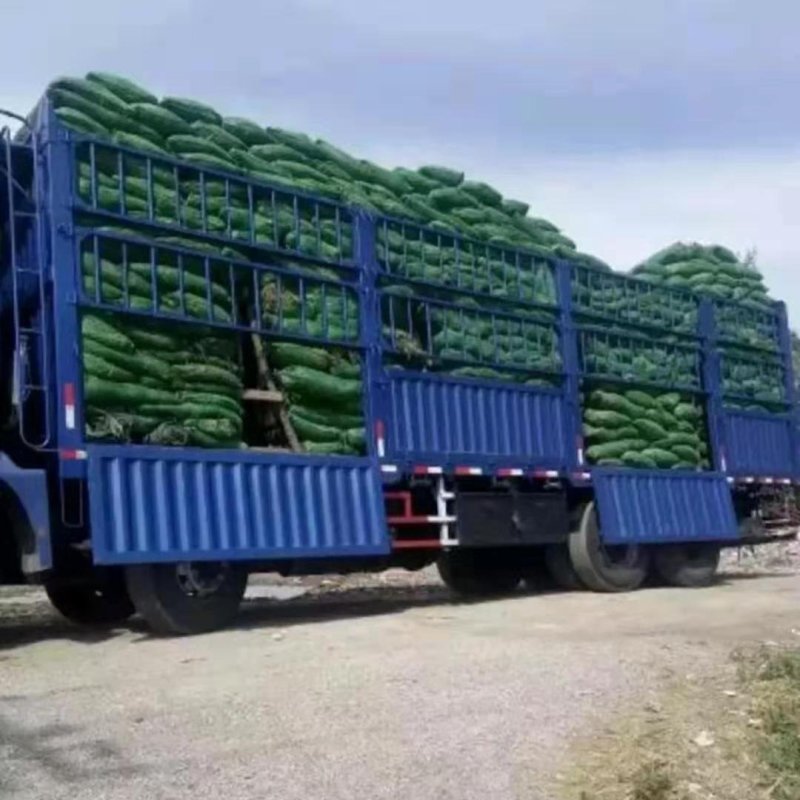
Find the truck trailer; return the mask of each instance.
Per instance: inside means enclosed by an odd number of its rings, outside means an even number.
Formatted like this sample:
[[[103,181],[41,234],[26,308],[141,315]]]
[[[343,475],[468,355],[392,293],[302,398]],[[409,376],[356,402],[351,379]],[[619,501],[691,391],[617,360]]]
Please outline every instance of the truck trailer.
[[[188,634],[220,628],[234,618],[250,573],[308,574],[425,567],[435,563],[445,583],[461,596],[494,595],[546,577],[562,587],[608,592],[636,590],[650,577],[685,587],[712,581],[722,548],[775,541],[797,524],[798,455],[790,340],[785,306],[778,302],[764,308],[706,297],[545,253],[467,239],[439,225],[420,225],[204,161],[186,159],[68,128],[46,96],[15,134],[2,130],[0,162],[0,581],[42,583],[57,610],[79,624],[113,624],[139,612],[157,633]],[[97,347],[87,348],[92,329],[105,327],[157,340],[164,331],[233,343],[242,381],[230,393],[245,419],[233,442],[203,441],[215,431],[198,424],[192,438],[139,436],[114,417],[104,436],[90,431],[100,385],[86,374]],[[587,456],[585,403],[597,386],[609,397],[643,388],[697,411],[709,439],[703,463],[658,465]],[[317,423],[293,416],[286,399],[305,390],[313,370],[276,374],[277,345],[300,346],[359,377],[330,390],[351,392],[346,418],[364,423],[335,442],[303,447],[301,427]],[[781,396],[767,407],[754,406],[730,379],[737,362],[756,364],[778,376]],[[116,365],[102,385],[107,396],[137,390],[124,380],[131,339],[111,335],[102,346]],[[621,350],[656,362],[654,373],[636,373],[613,355]],[[141,374],[138,389],[159,415],[156,375]],[[172,370],[195,382],[187,414],[203,393],[202,381],[174,359]],[[296,236],[259,236],[264,219],[289,226]],[[441,269],[412,269],[412,254],[429,254]],[[736,337],[744,329],[760,331],[757,343]],[[592,298],[612,296],[619,300],[599,306]],[[477,349],[464,346],[467,335],[480,340]]]

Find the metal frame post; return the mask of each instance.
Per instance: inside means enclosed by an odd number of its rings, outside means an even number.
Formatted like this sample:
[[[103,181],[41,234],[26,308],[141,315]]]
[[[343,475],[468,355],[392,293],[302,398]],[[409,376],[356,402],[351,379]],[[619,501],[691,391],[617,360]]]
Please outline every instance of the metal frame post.
[[[48,252],[42,255],[51,274],[53,290],[54,378],[56,386],[56,418],[57,446],[60,453],[75,453],[84,447],[84,418],[82,368],[80,354],[80,325],[76,289],[80,284],[80,279],[72,204],[73,176],[73,149],[69,134],[57,121],[48,102],[42,110],[44,123],[41,129],[41,149],[37,156],[41,158],[47,179],[46,198],[41,198],[42,206],[49,209],[50,217],[48,221],[50,235]],[[61,478],[83,478],[86,474],[86,461],[74,458],[59,458]]]
[[[706,393],[706,403],[708,430],[710,438],[712,463],[714,471],[727,472],[724,408],[722,392],[721,367],[721,356],[718,345],[717,327],[713,302],[708,299],[701,299],[698,309],[698,334],[701,343],[703,388]]]
[[[570,444],[567,448],[569,462],[565,465],[569,471],[579,471],[585,468],[580,392],[580,370],[577,331],[573,316],[572,289],[572,269],[569,262],[560,260],[555,263],[558,303],[560,314],[560,345],[564,377],[564,392],[567,411],[565,422],[565,439]]]
[[[792,350],[791,335],[788,322],[787,308],[784,302],[780,301],[775,303],[775,307],[778,323],[779,344],[784,368],[784,384],[786,401],[789,405],[791,452],[791,459],[792,473],[796,475],[800,466],[798,448],[798,442],[800,419],[796,400],[797,396],[792,358]]]
[[[355,262],[359,269],[361,342],[365,345],[364,356],[364,395],[366,403],[366,421],[368,454],[382,458],[386,456],[386,438],[388,405],[386,395],[388,383],[383,373],[381,358],[381,331],[380,300],[377,289],[379,268],[376,253],[376,225],[374,217],[365,211],[355,210],[353,216]]]

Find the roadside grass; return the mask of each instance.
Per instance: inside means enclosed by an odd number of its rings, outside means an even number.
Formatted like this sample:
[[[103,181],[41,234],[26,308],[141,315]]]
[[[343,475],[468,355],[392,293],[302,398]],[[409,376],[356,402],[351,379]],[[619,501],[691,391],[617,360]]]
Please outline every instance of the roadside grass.
[[[775,650],[760,650],[755,656],[740,657],[740,679],[744,685],[750,687],[753,699],[753,718],[757,723],[757,744],[764,776],[768,782],[768,796],[777,800],[798,800],[800,796],[800,649]]]
[[[562,776],[560,798],[573,800],[800,800],[800,649],[772,646],[734,653],[728,666],[712,674],[665,682],[664,688],[655,690],[649,703],[595,736],[581,742],[574,753],[569,772]]]

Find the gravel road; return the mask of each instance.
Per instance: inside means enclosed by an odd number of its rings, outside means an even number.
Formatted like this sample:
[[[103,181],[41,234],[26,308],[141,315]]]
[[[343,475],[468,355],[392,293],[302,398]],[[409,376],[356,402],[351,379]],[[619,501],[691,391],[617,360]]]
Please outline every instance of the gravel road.
[[[236,629],[189,639],[152,639],[139,624],[104,635],[82,633],[53,616],[35,589],[11,589],[0,592],[0,797],[28,799],[134,800],[159,798],[203,800],[351,800],[355,797],[472,800],[552,800],[551,780],[569,760],[572,739],[604,726],[631,704],[647,701],[670,676],[712,670],[736,645],[790,638],[800,626],[800,585],[796,572],[783,568],[766,573],[733,568],[715,588],[699,590],[650,589],[627,595],[562,594],[526,595],[476,604],[453,604],[427,572],[409,579],[394,573],[353,582],[325,581],[279,589],[285,595],[307,593],[281,602],[269,599],[269,582],[259,581]]]

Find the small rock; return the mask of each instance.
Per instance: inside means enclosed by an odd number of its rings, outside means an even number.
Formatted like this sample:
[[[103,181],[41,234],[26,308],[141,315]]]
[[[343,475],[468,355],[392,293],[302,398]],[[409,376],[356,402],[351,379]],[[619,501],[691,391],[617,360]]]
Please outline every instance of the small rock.
[[[734,698],[738,696],[738,692],[734,690],[726,690],[722,693],[726,696],[730,698]]]
[[[759,729],[763,727],[763,721],[759,718],[749,718],[747,723],[748,727]]]
[[[272,639],[275,641],[280,641],[284,639],[284,634],[280,632],[277,632],[272,634]]]
[[[660,714],[662,710],[662,706],[658,703],[654,701],[650,701],[643,706],[647,712],[655,714]]]
[[[776,648],[780,647],[779,643],[775,641],[771,640],[763,641],[763,645],[766,647],[772,648]]]
[[[687,784],[687,789],[690,794],[700,794],[702,791],[702,785],[692,782]]]
[[[711,733],[710,734],[707,730],[703,730],[694,738],[694,742],[698,747],[705,748],[715,745],[715,740]]]

